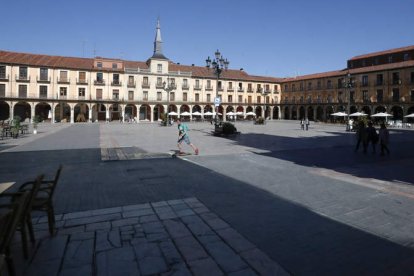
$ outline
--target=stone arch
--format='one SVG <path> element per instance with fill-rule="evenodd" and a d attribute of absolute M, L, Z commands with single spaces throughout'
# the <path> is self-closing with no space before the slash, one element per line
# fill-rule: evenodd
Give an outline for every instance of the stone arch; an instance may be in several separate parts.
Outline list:
<path fill-rule="evenodd" d="M 70 106 L 66 103 L 62 102 L 60 103 L 58 103 L 55 108 L 55 121 L 58 122 L 70 122 L 71 116 L 70 117 L 71 110 Z"/>
<path fill-rule="evenodd" d="M 25 102 L 21 101 L 23 102 L 19 102 L 13 106 L 13 115 L 14 117 L 19 116 L 21 121 L 23 122 L 24 121 L 31 118 L 31 107 L 29 103 Z"/>
<path fill-rule="evenodd" d="M 109 120 L 112 121 L 117 121 L 121 119 L 122 115 L 122 108 L 118 103 L 114 103 L 109 106 Z"/>
<path fill-rule="evenodd" d="M 228 107 L 227 105 L 226 112 L 226 113 L 230 112 L 234 112 L 234 107 L 230 105 Z"/>
<path fill-rule="evenodd" d="M 306 117 L 305 114 L 305 108 L 304 106 L 300 106 L 299 109 L 299 119 L 304 119 Z"/>
<path fill-rule="evenodd" d="M 200 105 L 194 105 L 192 108 L 192 113 L 196 112 L 200 112 L 201 114 L 201 109 Z"/>
<path fill-rule="evenodd" d="M 393 119 L 396 120 L 401 120 L 402 122 L 403 118 L 403 110 L 401 106 L 393 106 L 391 109 L 391 114 L 393 115 Z"/>
<path fill-rule="evenodd" d="M 103 104 L 99 103 L 92 106 L 92 120 L 93 122 L 98 121 L 106 121 L 106 106 Z"/>
<path fill-rule="evenodd" d="M 161 118 L 161 114 L 165 113 L 164 110 L 164 106 L 160 104 L 156 104 L 154 107 L 153 112 L 153 117 L 154 119 L 152 120 L 157 121 L 163 119 Z"/>
<path fill-rule="evenodd" d="M 354 113 L 358 112 L 358 110 L 356 106 L 351 106 L 350 108 L 350 112 L 351 114 Z"/>
<path fill-rule="evenodd" d="M 139 110 L 139 120 L 146 120 L 150 121 L 151 117 L 151 107 L 147 104 L 142 104 Z"/>
<path fill-rule="evenodd" d="M 213 107 L 210 105 L 206 105 L 204 108 L 204 113 L 209 112 L 213 112 Z"/>
<path fill-rule="evenodd" d="M 298 119 L 297 116 L 297 110 L 296 106 L 293 106 L 291 109 L 291 118 L 292 120 L 296 120 Z"/>
<path fill-rule="evenodd" d="M 386 108 L 383 106 L 377 106 L 374 111 L 374 113 L 386 112 Z"/>
<path fill-rule="evenodd" d="M 177 112 L 178 110 L 177 106 L 173 104 L 170 104 L 168 107 L 168 112 Z"/>
<path fill-rule="evenodd" d="M 5 120 L 9 119 L 10 115 L 10 105 L 6 102 L 4 101 L 0 101 L 0 120 Z"/>
<path fill-rule="evenodd" d="M 137 109 L 135 105 L 133 104 L 127 104 L 125 107 L 125 119 L 128 121 L 137 118 Z"/>
<path fill-rule="evenodd" d="M 184 112 L 190 112 L 190 107 L 187 105 L 182 105 L 180 108 L 180 114 Z"/>
<path fill-rule="evenodd" d="M 273 109 L 272 119 L 280 119 L 279 108 L 278 106 L 275 106 Z"/>
<path fill-rule="evenodd" d="M 284 119 L 288 120 L 289 119 L 290 119 L 289 107 L 287 105 L 284 109 Z"/>
<path fill-rule="evenodd" d="M 371 115 L 371 108 L 368 106 L 363 106 L 361 110 L 363 112 L 368 115 Z"/>
<path fill-rule="evenodd" d="M 247 106 L 246 110 L 246 114 L 248 112 L 253 112 L 253 107 L 251 106 Z"/>
<path fill-rule="evenodd" d="M 322 107 L 320 106 L 318 106 L 316 110 L 316 120 L 320 121 L 324 121 L 324 112 Z"/>
<path fill-rule="evenodd" d="M 83 103 L 79 103 L 75 105 L 74 110 L 74 121 L 77 122 L 87 122 L 89 119 L 89 107 L 87 104 Z"/>
<path fill-rule="evenodd" d="M 40 121 L 50 120 L 52 119 L 51 108 L 50 104 L 49 104 L 45 102 L 40 102 L 42 103 L 38 103 L 35 107 L 35 116 L 38 116 L 40 119 Z"/>
<path fill-rule="evenodd" d="M 256 117 L 261 117 L 262 115 L 262 106 L 256 106 L 255 111 Z"/>
<path fill-rule="evenodd" d="M 312 106 L 309 106 L 307 110 L 307 116 L 308 120 L 313 121 L 314 121 L 314 110 Z"/>

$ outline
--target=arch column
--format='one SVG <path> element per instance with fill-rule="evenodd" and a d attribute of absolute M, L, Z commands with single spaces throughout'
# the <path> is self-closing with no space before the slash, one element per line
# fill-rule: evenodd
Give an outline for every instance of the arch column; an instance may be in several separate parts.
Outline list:
<path fill-rule="evenodd" d="M 140 119 L 139 117 L 140 115 L 140 109 L 141 105 L 135 105 L 137 111 L 135 123 L 139 123 Z"/>
<path fill-rule="evenodd" d="M 110 119 L 109 109 L 109 105 L 108 104 L 104 104 L 106 109 L 106 116 L 105 114 L 106 123 L 108 123 Z"/>
<path fill-rule="evenodd" d="M 54 124 L 55 122 L 55 108 L 56 104 L 54 103 L 52 103 L 51 106 L 51 116 L 52 114 L 51 123 Z"/>
<path fill-rule="evenodd" d="M 33 123 L 34 118 L 35 114 L 35 103 L 31 103 L 31 112 L 30 123 Z"/>
<path fill-rule="evenodd" d="M 9 102 L 10 110 L 9 115 L 9 117 L 10 115 L 9 120 L 13 120 L 14 116 L 14 102 Z"/>
<path fill-rule="evenodd" d="M 155 105 L 149 105 L 150 107 L 150 113 L 149 111 L 150 115 L 150 122 L 153 122 L 154 120 L 154 116 L 153 112 L 154 112 Z"/>
<path fill-rule="evenodd" d="M 74 104 L 69 104 L 70 108 L 70 123 L 73 124 L 74 122 Z"/>
<path fill-rule="evenodd" d="M 125 107 L 126 105 L 125 104 L 121 104 L 120 107 L 121 107 L 121 111 L 122 121 L 120 122 L 124 123 L 125 121 Z"/>
<path fill-rule="evenodd" d="M 92 104 L 90 104 L 89 107 L 88 116 L 89 114 L 88 118 L 88 121 L 91 122 L 92 122 Z"/>

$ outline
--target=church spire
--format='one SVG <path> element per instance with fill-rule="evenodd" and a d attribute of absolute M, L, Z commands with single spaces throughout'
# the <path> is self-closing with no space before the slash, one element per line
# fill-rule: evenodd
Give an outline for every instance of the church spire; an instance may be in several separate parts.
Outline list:
<path fill-rule="evenodd" d="M 154 44 L 154 52 L 152 58 L 165 59 L 167 59 L 164 55 L 162 51 L 162 43 L 160 26 L 160 22 L 159 18 L 157 19 L 156 34 Z"/>

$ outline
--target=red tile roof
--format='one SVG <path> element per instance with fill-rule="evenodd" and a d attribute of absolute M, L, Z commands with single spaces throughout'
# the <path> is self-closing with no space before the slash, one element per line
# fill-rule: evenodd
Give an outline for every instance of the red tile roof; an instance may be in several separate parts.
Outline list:
<path fill-rule="evenodd" d="M 351 60 L 355 60 L 363 58 L 367 58 L 370 57 L 383 55 L 395 53 L 407 51 L 414 50 L 414 45 L 410 46 L 408 46 L 399 48 L 391 49 L 383 51 L 375 52 L 362 55 L 356 56 L 350 59 Z"/>

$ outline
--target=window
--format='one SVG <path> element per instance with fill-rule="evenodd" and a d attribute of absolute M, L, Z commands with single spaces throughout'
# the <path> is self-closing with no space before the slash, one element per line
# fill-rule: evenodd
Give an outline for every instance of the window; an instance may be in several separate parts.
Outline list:
<path fill-rule="evenodd" d="M 113 90 L 112 95 L 112 99 L 115 100 L 119 100 L 119 90 L 115 89 L 117 90 Z"/>
<path fill-rule="evenodd" d="M 183 87 L 186 88 L 188 87 L 188 80 L 187 79 L 183 79 Z"/>
<path fill-rule="evenodd" d="M 97 62 L 97 66 L 98 68 L 102 68 L 102 62 Z"/>
<path fill-rule="evenodd" d="M 239 91 L 242 91 L 243 89 L 243 83 L 239 82 L 238 85 Z"/>
<path fill-rule="evenodd" d="M 398 90 L 398 88 L 394 88 L 393 90 L 392 88 L 392 99 L 394 102 L 398 102 L 400 98 L 399 88 Z"/>
<path fill-rule="evenodd" d="M 261 84 L 257 84 L 257 92 L 261 92 L 262 91 Z"/>
<path fill-rule="evenodd" d="M 60 81 L 65 82 L 69 81 L 68 80 L 68 75 L 67 73 L 69 72 L 65 71 L 60 71 Z"/>
<path fill-rule="evenodd" d="M 183 93 L 183 101 L 187 101 L 188 100 L 187 97 L 187 93 Z"/>
<path fill-rule="evenodd" d="M 112 67 L 113 69 L 117 69 L 118 68 L 117 63 L 112 63 Z"/>
<path fill-rule="evenodd" d="M 170 101 L 175 101 L 175 92 L 171 92 L 170 95 Z"/>
<path fill-rule="evenodd" d="M 103 90 L 101 89 L 96 89 L 96 99 L 101 100 L 102 100 L 103 96 Z"/>
<path fill-rule="evenodd" d="M 238 102 L 241 103 L 243 102 L 243 97 L 244 96 L 240 95 L 238 97 Z"/>
<path fill-rule="evenodd" d="M 162 78 L 161 77 L 157 77 L 157 81 L 156 85 L 159 87 L 162 87 L 163 86 L 162 82 Z"/>
<path fill-rule="evenodd" d="M 98 83 L 102 83 L 103 81 L 103 73 L 99 72 L 98 72 L 96 76 L 96 80 Z"/>
<path fill-rule="evenodd" d="M 363 102 L 368 102 L 369 101 L 369 97 L 368 92 L 367 90 L 363 90 L 362 93 Z"/>
<path fill-rule="evenodd" d="M 0 84 L 0 97 L 5 97 L 5 84 Z"/>
<path fill-rule="evenodd" d="M 261 102 L 261 96 L 257 96 L 256 102 L 258 103 L 256 104 L 260 104 Z"/>
<path fill-rule="evenodd" d="M 292 84 L 292 92 L 295 92 L 296 90 L 295 84 Z"/>
<path fill-rule="evenodd" d="M 367 75 L 363 75 L 362 78 L 362 86 L 368 86 L 368 76 Z"/>
<path fill-rule="evenodd" d="M 404 55 L 404 61 L 408 61 L 409 59 L 409 55 L 410 54 L 406 53 Z"/>
<path fill-rule="evenodd" d="M 274 93 L 278 93 L 278 89 L 277 85 L 274 85 Z"/>
<path fill-rule="evenodd" d="M 209 94 L 206 95 L 207 102 L 211 102 L 211 95 Z"/>
<path fill-rule="evenodd" d="M 195 80 L 195 88 L 198 88 L 196 89 L 200 88 L 200 81 L 199 80 Z"/>
<path fill-rule="evenodd" d="M 79 82 L 82 83 L 86 83 L 86 72 L 79 72 Z"/>
<path fill-rule="evenodd" d="M 120 74 L 113 74 L 113 84 L 118 85 L 120 84 L 119 75 Z"/>
<path fill-rule="evenodd" d="M 86 89 L 84 87 L 82 88 L 78 88 L 78 96 L 81 97 L 85 97 L 86 92 L 85 94 Z"/>
<path fill-rule="evenodd" d="M 248 83 L 248 86 L 247 90 L 248 92 L 252 92 L 252 84 L 250 83 Z"/>
<path fill-rule="evenodd" d="M 162 73 L 162 64 L 157 64 L 157 73 Z"/>
<path fill-rule="evenodd" d="M 148 91 L 143 91 L 143 99 L 144 101 L 148 101 Z"/>
<path fill-rule="evenodd" d="M 388 58 L 388 63 L 392 63 L 393 61 L 393 57 L 391 54 Z"/>
<path fill-rule="evenodd" d="M 222 88 L 222 82 L 220 81 L 218 81 L 218 89 L 221 90 Z"/>
<path fill-rule="evenodd" d="M 0 79 L 6 79 L 6 66 L 0 66 Z"/>
<path fill-rule="evenodd" d="M 211 81 L 209 80 L 207 80 L 207 89 L 211 89 Z"/>
<path fill-rule="evenodd" d="M 332 82 L 333 81 L 329 80 L 327 82 L 327 88 L 330 89 L 332 88 Z"/>
<path fill-rule="evenodd" d="M 251 104 L 252 102 L 252 96 L 248 96 L 248 103 Z"/>
<path fill-rule="evenodd" d="M 308 90 L 312 90 L 312 82 L 308 82 Z"/>
<path fill-rule="evenodd" d="M 377 74 L 376 77 L 376 85 L 383 85 L 383 74 Z"/>
<path fill-rule="evenodd" d="M 338 102 L 341 103 L 344 101 L 343 98 L 343 93 L 344 92 L 340 91 L 338 93 Z"/>
<path fill-rule="evenodd" d="M 59 95 L 61 96 L 59 97 L 66 97 L 67 95 L 67 87 L 60 87 L 59 91 L 60 91 Z"/>
<path fill-rule="evenodd" d="M 39 98 L 47 98 L 47 89 L 48 87 L 44 85 L 40 85 L 42 86 L 39 86 Z"/>
<path fill-rule="evenodd" d="M 378 103 L 382 103 L 383 101 L 383 90 L 377 90 L 377 96 L 376 94 L 377 101 Z"/>
<path fill-rule="evenodd" d="M 228 103 L 232 103 L 233 101 L 232 95 L 228 95 Z"/>
<path fill-rule="evenodd" d="M 393 85 L 397 85 L 401 83 L 400 82 L 399 72 L 396 72 L 392 73 L 392 81 Z"/>
<path fill-rule="evenodd" d="M 128 85 L 134 85 L 135 79 L 134 81 L 134 76 L 129 76 L 128 79 Z"/>
<path fill-rule="evenodd" d="M 134 91 L 128 91 L 128 100 L 134 100 Z"/>
<path fill-rule="evenodd" d="M 48 69 L 46 68 L 40 68 L 40 78 L 39 80 L 43 81 L 47 81 L 48 79 Z"/>
<path fill-rule="evenodd" d="M 195 96 L 195 101 L 198 102 L 200 101 L 200 99 L 199 95 L 200 97 L 199 93 L 196 93 Z"/>
<path fill-rule="evenodd" d="M 338 88 L 342 88 L 343 86 L 343 78 L 341 78 L 337 80 Z"/>
<path fill-rule="evenodd" d="M 26 67 L 19 67 L 19 79 L 27 79 L 28 77 L 28 68 Z"/>
<path fill-rule="evenodd" d="M 317 89 L 321 89 L 321 82 L 319 79 L 317 82 Z"/>
<path fill-rule="evenodd" d="M 27 96 L 27 85 L 19 85 L 19 90 L 18 88 L 19 93 L 19 97 L 22 98 L 26 98 Z"/>
<path fill-rule="evenodd" d="M 157 92 L 157 101 L 161 101 L 162 99 L 162 93 L 161 92 Z"/>
<path fill-rule="evenodd" d="M 350 102 L 355 102 L 355 91 L 350 91 L 349 98 L 350 96 Z"/>
<path fill-rule="evenodd" d="M 147 86 L 149 84 L 148 77 L 143 77 L 143 84 Z"/>
<path fill-rule="evenodd" d="M 233 89 L 232 84 L 232 82 L 229 82 L 228 84 L 228 88 L 231 89 Z"/>

